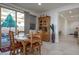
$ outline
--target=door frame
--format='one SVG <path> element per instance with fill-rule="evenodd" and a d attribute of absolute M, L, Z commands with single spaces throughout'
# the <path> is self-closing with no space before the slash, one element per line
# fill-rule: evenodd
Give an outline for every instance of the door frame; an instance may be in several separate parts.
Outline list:
<path fill-rule="evenodd" d="M 0 49 L 1 47 L 1 5 L 0 7 Z"/>

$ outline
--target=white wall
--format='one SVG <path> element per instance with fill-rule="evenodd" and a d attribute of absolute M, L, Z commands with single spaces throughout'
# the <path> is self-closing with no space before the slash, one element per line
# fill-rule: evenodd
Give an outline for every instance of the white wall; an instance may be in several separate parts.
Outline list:
<path fill-rule="evenodd" d="M 65 33 L 65 19 L 63 17 L 59 16 L 59 22 L 58 20 L 59 26 L 59 31 L 63 32 L 61 34 L 61 35 L 65 35 L 64 31 Z"/>
<path fill-rule="evenodd" d="M 59 25 L 59 30 L 62 30 L 62 35 L 67 36 L 68 35 L 69 27 L 70 24 L 68 19 L 64 16 L 60 16 L 59 20 L 58 20 L 60 24 Z"/>
<path fill-rule="evenodd" d="M 59 28 L 58 22 L 59 18 L 58 20 L 59 15 L 59 11 L 60 12 L 71 9 L 76 8 L 78 8 L 79 6 L 79 4 L 72 4 L 70 5 L 64 6 L 60 8 L 54 9 L 41 13 L 42 16 L 42 14 L 46 14 L 50 16 L 51 16 L 51 21 L 50 25 L 53 24 L 55 25 L 55 35 L 56 39 L 55 42 L 59 42 L 59 34 L 58 36 Z M 69 23 L 67 22 L 66 20 L 65 23 L 65 24 Z M 67 31 L 67 29 L 65 31 L 66 33 Z M 66 27 L 67 28 L 67 26 L 67 25 L 64 26 L 66 26 Z"/>

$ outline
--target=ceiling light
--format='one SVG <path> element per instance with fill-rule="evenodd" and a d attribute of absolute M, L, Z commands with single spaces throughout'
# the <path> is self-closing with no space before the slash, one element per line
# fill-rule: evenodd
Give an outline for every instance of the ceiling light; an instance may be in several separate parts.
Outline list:
<path fill-rule="evenodd" d="M 75 16 L 71 16 L 71 18 L 73 17 Z"/>
<path fill-rule="evenodd" d="M 72 12 L 73 11 L 69 11 L 70 15 Z"/>
<path fill-rule="evenodd" d="M 38 5 L 43 5 L 40 3 L 38 3 Z"/>

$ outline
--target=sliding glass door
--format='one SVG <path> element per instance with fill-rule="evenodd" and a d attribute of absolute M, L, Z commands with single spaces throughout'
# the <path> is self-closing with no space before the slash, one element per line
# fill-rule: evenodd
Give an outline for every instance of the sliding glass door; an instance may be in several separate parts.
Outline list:
<path fill-rule="evenodd" d="M 15 11 L 9 9 L 3 8 L 1 8 L 1 47 L 9 46 L 9 42 L 10 42 L 8 33 L 10 32 L 8 31 L 11 30 L 15 32 L 15 27 L 12 25 L 16 24 L 12 22 L 16 22 L 15 15 Z M 10 29 L 10 28 L 11 28 L 12 29 Z"/>
<path fill-rule="evenodd" d="M 4 8 L 2 7 L 0 8 L 0 38 L 2 39 L 0 40 L 0 47 L 7 47 L 7 46 L 10 46 L 9 31 L 11 30 L 11 31 L 14 31 L 16 35 L 16 31 L 22 31 L 22 32 L 27 32 L 25 31 L 26 30 L 25 28 L 27 28 L 28 27 L 27 31 L 29 31 L 31 29 L 31 30 L 35 30 L 35 26 L 36 24 L 35 23 L 36 23 L 36 20 L 35 19 L 37 18 L 35 16 L 30 16 L 30 14 L 29 13 L 26 13 L 26 15 L 24 13 L 18 12 L 10 9 Z M 27 20 L 25 21 L 25 20 Z M 29 22 L 28 21 L 29 20 Z M 30 22 L 30 21 L 32 21 Z M 30 24 L 30 23 L 32 23 Z M 31 17 L 31 18 L 30 17 Z M 26 23 L 27 23 L 27 24 Z M 30 27 L 30 28 L 29 28 Z"/>
<path fill-rule="evenodd" d="M 0 43 L 0 47 L 5 47 L 10 46 L 9 32 L 10 30 L 14 32 L 16 35 L 16 31 L 24 31 L 24 13 L 19 12 L 5 8 L 2 8 L 1 6 L 0 11 L 0 39 L 1 37 Z"/>

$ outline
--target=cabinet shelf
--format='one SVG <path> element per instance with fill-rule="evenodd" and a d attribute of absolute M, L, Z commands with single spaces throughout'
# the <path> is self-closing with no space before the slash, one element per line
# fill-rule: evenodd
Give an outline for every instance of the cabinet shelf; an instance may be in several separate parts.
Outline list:
<path fill-rule="evenodd" d="M 42 30 L 43 34 L 43 39 L 41 40 L 45 41 L 49 41 L 50 39 L 50 16 L 45 16 L 37 18 L 39 19 L 38 23 L 39 21 L 39 30 Z"/>

